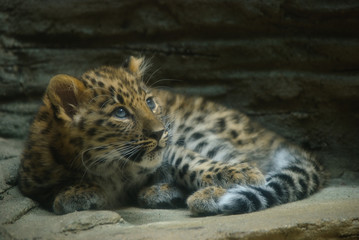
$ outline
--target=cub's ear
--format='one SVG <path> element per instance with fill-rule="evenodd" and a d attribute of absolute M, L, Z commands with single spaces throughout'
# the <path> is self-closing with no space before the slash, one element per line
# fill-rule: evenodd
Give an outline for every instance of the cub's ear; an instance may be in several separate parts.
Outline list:
<path fill-rule="evenodd" d="M 145 59 L 143 57 L 139 58 L 138 58 L 131 56 L 127 61 L 126 65 L 127 65 L 128 70 L 133 74 L 137 75 L 142 76 L 144 72 L 146 69 Z"/>
<path fill-rule="evenodd" d="M 68 75 L 61 74 L 57 75 L 51 79 L 47 89 L 46 93 L 53 107 L 58 118 L 65 120 L 71 121 L 74 115 L 77 111 L 77 108 L 82 99 L 84 95 L 85 87 L 83 83 L 79 80 L 75 78 Z"/>

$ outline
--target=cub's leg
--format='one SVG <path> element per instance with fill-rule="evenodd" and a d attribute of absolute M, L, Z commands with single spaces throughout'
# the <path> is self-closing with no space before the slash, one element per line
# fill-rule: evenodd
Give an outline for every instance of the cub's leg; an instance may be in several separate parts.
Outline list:
<path fill-rule="evenodd" d="M 197 191 L 190 196 L 189 196 L 187 200 L 187 204 L 191 212 L 191 214 L 195 216 L 212 215 L 218 214 L 222 212 L 218 203 L 221 197 L 225 194 L 227 190 L 223 188 L 214 186 L 210 186 L 203 189 L 201 189 Z"/>
<path fill-rule="evenodd" d="M 79 184 L 71 186 L 65 188 L 57 194 L 54 200 L 53 205 L 53 211 L 57 214 L 64 214 L 76 211 L 94 209 L 103 209 L 107 207 L 107 202 L 103 192 L 99 187 L 93 185 L 85 184 Z"/>
<path fill-rule="evenodd" d="M 141 190 L 138 196 L 138 202 L 141 207 L 158 209 L 156 208 L 165 209 L 183 207 L 185 206 L 185 196 L 183 192 L 177 187 L 172 184 L 166 183 L 160 183 L 147 187 Z"/>
<path fill-rule="evenodd" d="M 259 185 L 265 182 L 264 177 L 260 170 L 248 163 L 228 163 L 218 162 L 202 156 L 198 153 L 192 151 L 179 146 L 169 146 L 164 156 L 166 162 L 172 166 L 172 176 L 174 176 L 174 181 L 179 185 L 191 191 L 200 189 L 209 186 L 215 186 L 227 188 L 237 184 L 242 185 Z"/>
<path fill-rule="evenodd" d="M 229 151 L 232 147 L 223 148 L 219 149 L 218 154 L 222 150 L 234 158 L 227 158 L 227 162 L 221 162 L 204 157 L 198 153 L 184 148 L 180 146 L 171 146 L 165 154 L 165 160 L 173 167 L 172 174 L 175 178 L 175 182 L 189 191 L 195 191 L 187 200 L 187 204 L 190 210 L 193 215 L 212 215 L 222 213 L 218 203 L 219 199 L 226 193 L 228 188 L 240 185 L 245 185 L 257 186 L 265 184 L 265 178 L 261 171 L 252 164 L 235 159 L 236 154 Z"/>
<path fill-rule="evenodd" d="M 322 185 L 325 179 L 321 168 L 311 156 L 297 148 L 293 146 L 282 144 L 280 148 L 275 149 L 272 154 L 267 157 L 272 164 L 272 169 L 266 176 L 266 182 L 258 187 L 251 184 L 245 185 L 236 185 L 227 189 L 215 187 L 209 187 L 199 190 L 187 199 L 187 203 L 191 211 L 195 215 L 209 215 L 221 213 L 230 214 L 248 213 L 269 208 L 277 205 L 295 201 L 308 197 L 319 189 Z"/>

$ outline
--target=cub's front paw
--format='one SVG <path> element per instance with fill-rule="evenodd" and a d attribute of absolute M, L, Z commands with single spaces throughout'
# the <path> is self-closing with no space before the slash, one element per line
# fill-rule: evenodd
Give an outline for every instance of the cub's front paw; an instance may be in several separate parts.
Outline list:
<path fill-rule="evenodd" d="M 106 201 L 103 195 L 95 187 L 94 189 L 88 188 L 83 189 L 79 187 L 69 187 L 64 191 L 59 193 L 56 197 L 53 203 L 53 211 L 57 214 L 64 214 L 73 212 L 77 211 L 95 209 L 102 209 L 106 207 Z M 97 191 L 91 191 L 95 189 Z"/>
<path fill-rule="evenodd" d="M 197 216 L 209 215 L 213 215 L 221 213 L 218 203 L 220 197 L 224 195 L 226 191 L 225 189 L 219 187 L 211 186 L 212 187 L 207 187 L 203 189 L 201 189 L 192 194 L 187 200 L 187 204 L 192 214 L 192 215 Z"/>
<path fill-rule="evenodd" d="M 184 195 L 180 189 L 176 187 L 166 183 L 161 183 L 163 184 L 158 184 L 142 189 L 138 195 L 138 202 L 140 206 L 146 208 L 161 209 L 165 209 L 181 207 L 185 207 Z"/>
<path fill-rule="evenodd" d="M 220 165 L 209 170 L 204 172 L 201 178 L 201 187 L 213 186 L 217 186 L 225 188 L 228 188 L 232 186 L 237 184 L 242 185 L 260 185 L 265 183 L 265 179 L 263 174 L 257 168 L 250 165 L 246 163 L 239 164 L 229 165 L 224 164 Z"/>

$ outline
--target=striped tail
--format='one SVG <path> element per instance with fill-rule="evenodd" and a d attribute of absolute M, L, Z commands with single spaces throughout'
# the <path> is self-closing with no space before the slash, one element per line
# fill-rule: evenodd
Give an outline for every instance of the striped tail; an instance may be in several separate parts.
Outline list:
<path fill-rule="evenodd" d="M 320 167 L 306 154 L 295 152 L 297 151 L 290 152 L 285 149 L 281 149 L 273 155 L 273 161 L 275 168 L 266 177 L 266 181 L 265 185 L 259 186 L 240 186 L 238 185 L 231 188 L 220 198 L 218 203 L 220 211 L 227 214 L 247 213 L 265 209 L 278 205 L 306 198 L 318 190 L 323 185 L 323 180 Z"/>

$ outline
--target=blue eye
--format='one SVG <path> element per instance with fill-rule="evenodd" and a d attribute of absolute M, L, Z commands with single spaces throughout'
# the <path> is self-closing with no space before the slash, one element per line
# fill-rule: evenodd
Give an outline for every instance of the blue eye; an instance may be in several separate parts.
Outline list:
<path fill-rule="evenodd" d="M 147 104 L 149 108 L 153 111 L 156 107 L 156 105 L 152 97 L 149 97 L 146 101 Z"/>
<path fill-rule="evenodd" d="M 113 113 L 114 116 L 121 119 L 126 118 L 127 118 L 129 114 L 128 113 L 126 109 L 122 107 L 118 107 L 120 108 L 115 109 Z"/>

